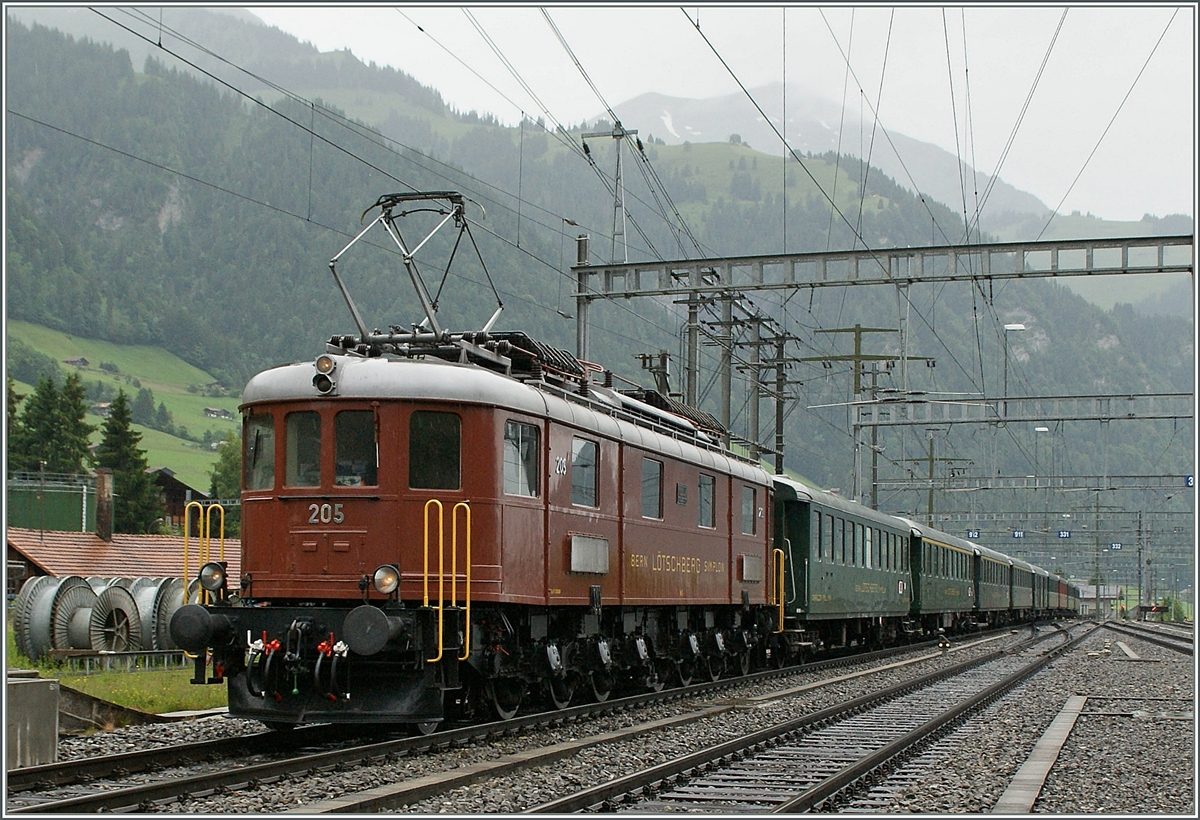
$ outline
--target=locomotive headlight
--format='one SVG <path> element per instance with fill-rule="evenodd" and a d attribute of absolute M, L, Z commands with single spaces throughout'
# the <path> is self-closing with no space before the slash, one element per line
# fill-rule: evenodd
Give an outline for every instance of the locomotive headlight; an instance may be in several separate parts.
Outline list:
<path fill-rule="evenodd" d="M 373 584 L 376 590 L 382 594 L 389 595 L 396 591 L 398 587 L 400 578 L 399 571 L 395 565 L 385 564 L 377 568 L 374 573 L 373 580 Z"/>
<path fill-rule="evenodd" d="M 315 365 L 318 373 L 328 375 L 332 373 L 336 368 L 336 362 L 331 355 L 323 354 L 316 359 Z"/>
<path fill-rule="evenodd" d="M 224 589 L 226 578 L 226 569 L 222 562 L 208 562 L 201 568 L 199 578 L 201 586 L 206 590 L 211 592 L 215 592 Z"/>

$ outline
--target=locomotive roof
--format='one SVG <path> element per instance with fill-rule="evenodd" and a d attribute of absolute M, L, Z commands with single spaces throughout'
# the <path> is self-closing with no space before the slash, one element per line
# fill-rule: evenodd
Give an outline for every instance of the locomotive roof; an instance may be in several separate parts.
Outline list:
<path fill-rule="evenodd" d="M 762 468 L 723 449 L 688 420 L 598 385 L 590 385 L 587 397 L 539 383 L 527 383 L 483 367 L 431 358 L 421 359 L 336 355 L 333 375 L 337 392 L 323 396 L 312 383 L 317 370 L 313 361 L 281 365 L 253 376 L 243 392 L 243 406 L 284 401 L 309 400 L 350 400 L 401 399 L 496 407 L 550 419 L 652 452 L 681 459 L 759 483 L 767 483 L 770 477 Z"/>

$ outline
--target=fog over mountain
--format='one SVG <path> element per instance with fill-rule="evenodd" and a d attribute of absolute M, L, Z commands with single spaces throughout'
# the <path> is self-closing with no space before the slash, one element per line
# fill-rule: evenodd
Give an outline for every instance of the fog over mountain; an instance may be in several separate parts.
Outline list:
<path fill-rule="evenodd" d="M 1005 215 L 1021 214 L 1044 218 L 1051 210 L 1034 195 L 1018 190 L 999 177 L 984 199 L 991 177 L 938 146 L 874 126 L 868 110 L 864 115 L 811 92 L 790 86 L 787 96 L 787 140 L 795 154 L 837 152 L 862 158 L 912 192 L 926 195 L 962 213 L 964 199 L 968 215 L 975 212 L 977 199 L 984 202 L 980 224 L 985 232 Z M 783 84 L 777 83 L 750 90 L 750 94 L 764 110 L 774 127 L 768 123 L 747 96 L 741 93 L 705 99 L 684 99 L 649 93 L 615 106 L 615 111 L 628 128 L 638 123 L 641 136 L 651 135 L 671 146 L 685 142 L 724 142 L 734 135 L 760 152 L 782 156 L 785 150 L 776 131 L 783 132 Z"/>

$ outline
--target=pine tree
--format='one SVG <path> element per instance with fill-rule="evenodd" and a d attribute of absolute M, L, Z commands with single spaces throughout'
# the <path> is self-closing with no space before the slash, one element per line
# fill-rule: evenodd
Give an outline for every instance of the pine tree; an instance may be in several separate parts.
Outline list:
<path fill-rule="evenodd" d="M 51 378 L 43 376 L 26 402 L 17 431 L 9 444 L 10 469 L 17 471 L 36 471 L 43 462 L 47 473 L 77 474 L 83 472 L 92 461 L 89 438 L 95 427 L 86 423 L 87 406 L 84 400 L 85 391 L 79 374 L 72 374 L 66 379 L 61 392 Z"/>
<path fill-rule="evenodd" d="M 147 471 L 146 452 L 140 448 L 141 434 L 131 430 L 131 412 L 126 394 L 121 390 L 111 405 L 109 416 L 103 426 L 103 436 L 97 452 L 98 466 L 112 468 L 114 480 L 113 532 L 146 533 L 159 531 L 158 521 L 164 516 L 164 507 L 159 488 Z"/>
<path fill-rule="evenodd" d="M 131 406 L 131 416 L 133 423 L 149 427 L 153 426 L 155 417 L 155 407 L 153 393 L 147 388 L 140 388 Z"/>

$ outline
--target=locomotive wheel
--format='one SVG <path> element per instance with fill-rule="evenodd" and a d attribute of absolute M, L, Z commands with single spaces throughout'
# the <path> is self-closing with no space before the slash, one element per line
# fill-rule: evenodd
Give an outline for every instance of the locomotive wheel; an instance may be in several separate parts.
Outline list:
<path fill-rule="evenodd" d="M 495 712 L 496 716 L 503 720 L 513 719 L 519 709 L 523 698 L 525 686 L 524 682 L 518 679 L 497 678 L 488 680 L 485 685 L 485 695 Z"/>
<path fill-rule="evenodd" d="M 426 736 L 435 732 L 439 727 L 441 722 L 436 720 L 431 721 L 417 722 L 408 724 L 409 733 L 414 736 Z"/>
<path fill-rule="evenodd" d="M 676 674 L 680 687 L 686 687 L 692 684 L 696 672 L 695 664 L 689 661 L 681 660 L 676 663 Z"/>
<path fill-rule="evenodd" d="M 560 710 L 568 708 L 572 699 L 574 692 L 574 681 L 570 680 L 566 677 L 551 676 L 548 680 L 548 687 L 551 700 L 555 708 Z"/>
<path fill-rule="evenodd" d="M 647 689 L 652 692 L 660 692 L 664 688 L 668 675 L 667 670 L 661 662 L 654 662 L 653 666 L 650 667 L 647 674 L 644 679 L 644 684 Z"/>
<path fill-rule="evenodd" d="M 714 682 L 720 679 L 723 663 L 721 659 L 706 656 L 701 658 L 698 664 L 698 672 L 709 680 Z"/>
<path fill-rule="evenodd" d="M 589 673 L 589 677 L 592 693 L 596 702 L 601 703 L 606 701 L 609 697 L 612 691 L 615 682 L 612 674 L 606 671 L 594 671 Z"/>
<path fill-rule="evenodd" d="M 745 676 L 750 673 L 752 666 L 752 654 L 750 650 L 746 650 L 738 655 L 738 668 L 741 676 Z"/>

